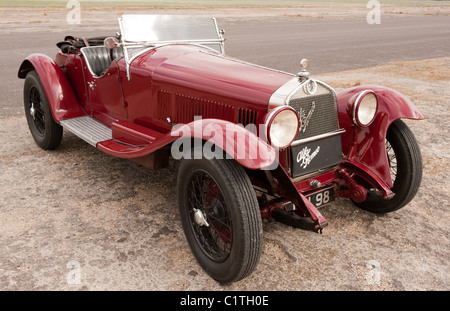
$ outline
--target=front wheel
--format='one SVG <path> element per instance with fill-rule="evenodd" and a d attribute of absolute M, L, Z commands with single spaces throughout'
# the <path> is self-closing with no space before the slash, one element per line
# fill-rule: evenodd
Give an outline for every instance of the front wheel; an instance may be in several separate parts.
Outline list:
<path fill-rule="evenodd" d="M 399 119 L 393 122 L 387 131 L 386 142 L 386 151 L 393 184 L 392 192 L 396 195 L 390 200 L 384 200 L 381 194 L 375 190 L 368 190 L 367 200 L 356 205 L 371 212 L 378 213 L 385 213 L 397 210 L 409 203 L 415 196 L 419 188 L 422 177 L 422 160 L 419 146 L 413 134 L 409 128 L 403 121 Z"/>
<path fill-rule="evenodd" d="M 262 223 L 258 203 L 251 183 L 244 169 L 233 160 L 205 159 L 182 160 L 179 168 L 177 184 L 178 202 L 182 224 L 187 240 L 194 255 L 202 268 L 213 278 L 222 283 L 228 283 L 240 280 L 251 274 L 258 264 L 262 247 Z"/>

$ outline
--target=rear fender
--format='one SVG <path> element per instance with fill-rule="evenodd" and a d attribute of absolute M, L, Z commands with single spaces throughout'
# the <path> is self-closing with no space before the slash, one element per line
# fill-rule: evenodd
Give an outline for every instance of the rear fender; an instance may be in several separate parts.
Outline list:
<path fill-rule="evenodd" d="M 39 77 L 49 104 L 53 117 L 58 124 L 60 120 L 75 117 L 82 116 L 85 114 L 81 108 L 71 85 L 60 67 L 49 57 L 43 54 L 30 54 L 22 63 L 18 72 L 18 77 L 21 79 L 25 79 L 28 72 L 35 70 Z"/>
<path fill-rule="evenodd" d="M 243 166 L 249 169 L 271 169 L 273 165 L 278 165 L 276 150 L 270 146 L 251 131 L 239 125 L 227 121 L 215 119 L 198 119 L 190 123 L 182 125 L 178 125 L 172 130 L 171 135 L 177 137 L 172 146 L 172 155 L 175 159 L 188 158 L 201 158 L 201 156 L 209 159 L 216 158 L 221 158 L 234 159 Z M 203 152 L 201 154 L 195 153 L 191 154 L 192 149 L 198 150 L 199 146 Z M 213 147 L 215 144 L 219 149 Z M 222 150 L 227 153 L 223 154 Z"/>
<path fill-rule="evenodd" d="M 344 157 L 348 163 L 355 162 L 362 165 L 377 175 L 386 185 L 389 189 L 393 187 L 393 182 L 390 174 L 388 161 L 385 149 L 385 141 L 387 131 L 392 122 L 401 118 L 421 120 L 424 117 L 413 103 L 403 95 L 392 89 L 380 86 L 368 85 L 370 86 L 359 86 L 343 90 L 337 93 L 337 98 L 341 128 L 345 128 L 346 132 L 342 136 L 342 145 Z M 347 112 L 347 104 L 353 95 L 354 95 L 364 90 L 371 90 L 375 93 L 378 103 L 378 109 L 374 120 L 369 127 L 363 128 L 356 127 Z"/>

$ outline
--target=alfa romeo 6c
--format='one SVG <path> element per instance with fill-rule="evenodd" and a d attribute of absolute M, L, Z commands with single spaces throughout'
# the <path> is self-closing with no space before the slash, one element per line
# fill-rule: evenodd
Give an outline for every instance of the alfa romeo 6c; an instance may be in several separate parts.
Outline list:
<path fill-rule="evenodd" d="M 124 15 L 119 18 L 119 31 L 110 37 L 80 38 L 69 36 L 57 44 L 59 50 L 54 59 L 42 54 L 33 54 L 27 57 L 20 66 L 18 77 L 24 80 L 24 104 L 26 117 L 31 134 L 38 146 L 46 150 L 58 148 L 65 128 L 96 148 L 112 156 L 132 160 L 151 169 L 160 169 L 169 165 L 169 156 L 180 161 L 177 182 L 177 199 L 183 230 L 194 255 L 203 269 L 218 282 L 227 283 L 239 280 L 251 274 L 259 262 L 262 246 L 262 218 L 274 219 L 298 228 L 321 232 L 329 223 L 318 209 L 338 197 L 347 198 L 360 208 L 376 213 L 392 212 L 408 205 L 418 190 L 422 175 L 422 162 L 419 146 L 411 131 L 402 119 L 423 119 L 422 115 L 410 100 L 394 90 L 376 85 L 358 86 L 337 92 L 327 84 L 310 77 L 306 69 L 308 60 L 302 59 L 300 72 L 293 74 L 271 69 L 225 55 L 223 32 L 219 30 L 215 19 L 198 16 L 176 16 Z"/>

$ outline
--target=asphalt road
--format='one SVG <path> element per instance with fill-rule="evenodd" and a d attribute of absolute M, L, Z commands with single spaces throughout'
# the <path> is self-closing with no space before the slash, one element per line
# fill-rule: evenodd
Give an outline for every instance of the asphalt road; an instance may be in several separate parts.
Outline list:
<path fill-rule="evenodd" d="M 419 16 L 414 17 L 385 18 L 380 25 L 369 25 L 365 19 L 341 20 L 333 20 L 287 17 L 254 18 L 250 20 L 243 18 L 218 18 L 219 27 L 225 30 L 226 41 L 225 46 L 227 54 L 264 66 L 294 73 L 300 71 L 299 62 L 301 58 L 308 58 L 310 62 L 309 71 L 314 74 L 374 66 L 394 61 L 422 59 L 450 55 L 450 16 Z M 2 97 L 0 104 L 0 116 L 23 115 L 21 102 L 23 81 L 17 79 L 17 71 L 23 59 L 31 53 L 44 53 L 53 58 L 57 51 L 56 44 L 69 34 L 87 37 L 99 35 L 113 35 L 117 30 L 113 17 L 112 22 L 96 26 L 88 25 L 71 27 L 64 23 L 57 28 L 50 29 L 37 26 L 30 27 L 28 31 L 15 32 L 13 27 L 10 31 L 0 31 L 0 66 L 1 70 L 0 83 L 0 93 Z"/>

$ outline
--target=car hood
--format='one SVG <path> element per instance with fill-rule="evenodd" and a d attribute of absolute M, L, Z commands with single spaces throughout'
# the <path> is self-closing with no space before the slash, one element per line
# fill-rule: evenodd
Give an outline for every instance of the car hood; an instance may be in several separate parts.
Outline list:
<path fill-rule="evenodd" d="M 175 88 L 177 92 L 194 96 L 210 97 L 211 99 L 230 104 L 234 102 L 247 106 L 259 105 L 267 109 L 270 96 L 281 86 L 292 79 L 293 75 L 252 64 L 224 55 L 205 47 L 193 45 L 178 45 L 161 46 L 155 49 L 147 57 L 143 56 L 145 60 L 140 63 L 152 70 L 152 83 L 162 88 L 167 87 Z"/>

